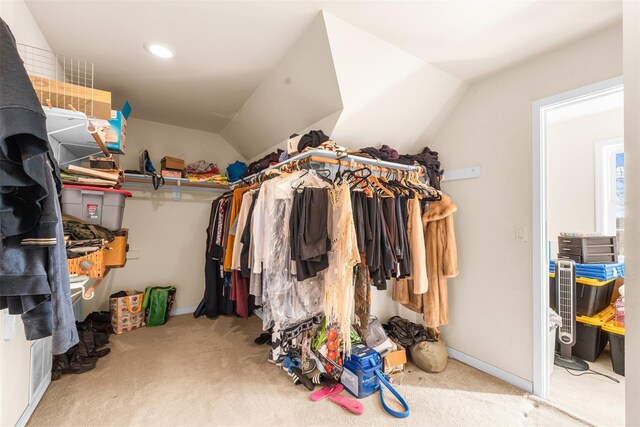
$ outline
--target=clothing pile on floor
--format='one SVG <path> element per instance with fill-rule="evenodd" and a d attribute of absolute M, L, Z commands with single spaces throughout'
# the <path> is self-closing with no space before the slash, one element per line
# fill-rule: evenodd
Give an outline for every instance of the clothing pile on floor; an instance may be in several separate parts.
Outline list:
<path fill-rule="evenodd" d="M 373 318 L 369 325 L 366 343 L 354 329 L 350 330 L 350 344 L 343 343 L 338 324 L 328 324 L 325 319 L 318 318 L 308 323 L 309 327 L 290 332 L 289 346 L 286 354 L 272 362 L 281 368 L 291 379 L 295 386 L 302 386 L 309 391 L 314 391 L 309 396 L 312 401 L 318 401 L 325 398 L 360 416 L 365 410 L 364 404 L 348 395 L 361 399 L 379 391 L 383 408 L 392 415 L 401 418 L 409 415 L 409 406 L 392 384 L 395 380 L 389 375 L 393 374 L 395 378 L 405 370 L 402 360 L 400 366 L 390 366 L 391 360 L 385 358 L 402 348 L 388 337 L 377 320 Z M 419 326 L 398 317 L 395 321 L 394 330 L 404 329 L 405 343 L 408 343 L 406 333 L 411 334 L 418 330 Z M 389 407 L 383 394 L 383 386 L 405 410 L 398 411 Z M 271 337 L 264 333 L 255 340 L 255 344 L 269 344 Z M 431 343 L 437 341 L 422 329 Z M 416 336 L 416 341 L 423 339 Z M 314 390 L 319 386 L 321 390 Z"/>

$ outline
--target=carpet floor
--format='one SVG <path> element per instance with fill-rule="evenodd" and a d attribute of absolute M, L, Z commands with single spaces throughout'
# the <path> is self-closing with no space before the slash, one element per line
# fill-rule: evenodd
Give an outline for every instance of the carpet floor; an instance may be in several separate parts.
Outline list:
<path fill-rule="evenodd" d="M 618 380 L 618 383 L 602 376 L 582 373 L 570 373 L 561 367 L 555 366 L 550 379 L 550 390 L 549 401 L 555 406 L 571 413 L 578 414 L 587 421 L 600 426 L 625 426 L 625 377 L 613 372 L 611 364 L 611 354 L 608 347 L 598 358 L 595 362 L 589 362 L 590 368 L 597 372 L 610 376 Z"/>
<path fill-rule="evenodd" d="M 173 317 L 165 326 L 141 329 L 111 338 L 111 353 L 99 361 L 96 369 L 80 375 L 66 375 L 51 384 L 29 422 L 28 426 L 149 426 L 260 425 L 264 426 L 377 425 L 435 425 L 439 426 L 494 425 L 519 426 L 524 425 L 573 426 L 585 423 L 505 383 L 457 361 L 450 359 L 446 370 L 439 374 L 428 374 L 410 365 L 397 387 L 411 407 L 411 415 L 405 419 L 396 419 L 384 412 L 377 393 L 362 400 L 366 411 L 360 416 L 351 414 L 330 401 L 312 402 L 303 386 L 294 386 L 282 369 L 266 362 L 267 346 L 254 345 L 253 341 L 261 331 L 261 322 L 254 318 L 249 320 L 227 317 L 211 320 L 184 315 Z"/>

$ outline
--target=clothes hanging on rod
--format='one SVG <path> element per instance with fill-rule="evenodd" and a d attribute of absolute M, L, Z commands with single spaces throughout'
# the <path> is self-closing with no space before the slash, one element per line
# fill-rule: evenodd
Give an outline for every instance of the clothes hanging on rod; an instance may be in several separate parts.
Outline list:
<path fill-rule="evenodd" d="M 420 282 L 417 277 L 424 277 L 421 273 L 412 280 L 396 281 L 394 285 L 393 299 L 413 311 L 423 314 L 425 326 L 430 327 L 437 337 L 439 333 L 437 327 L 448 324 L 448 294 L 447 279 L 456 277 L 458 273 L 457 251 L 453 221 L 453 213 L 457 212 L 457 208 L 448 195 L 443 195 L 440 201 L 430 203 L 428 208 L 422 217 L 426 255 L 426 269 L 428 280 Z M 422 292 L 425 284 L 429 287 L 426 292 Z M 417 245 L 421 244 L 418 237 Z"/>
<path fill-rule="evenodd" d="M 208 232 L 208 269 L 216 272 L 216 277 L 208 282 L 203 304 L 214 306 L 213 313 L 232 313 L 246 318 L 251 312 L 252 297 L 262 310 L 263 329 L 272 335 L 270 358 L 274 362 L 304 340 L 295 340 L 325 316 L 330 324 L 336 325 L 343 342 L 349 344 L 351 324 L 365 337 L 370 313 L 372 287 L 381 290 L 387 289 L 387 280 L 394 280 L 394 299 L 409 306 L 413 300 L 423 300 L 419 309 L 432 310 L 442 299 L 441 294 L 428 296 L 432 272 L 427 273 L 427 245 L 438 243 L 439 233 L 434 233 L 425 241 L 428 201 L 440 201 L 441 193 L 418 180 L 419 173 L 411 168 L 393 170 L 388 163 L 381 167 L 313 155 L 309 155 L 251 177 L 214 202 Z M 327 170 L 329 177 L 312 167 L 323 164 L 337 165 L 337 169 Z M 428 315 L 439 320 L 447 318 L 430 311 Z M 218 299 L 207 304 L 208 295 L 216 295 Z"/>
<path fill-rule="evenodd" d="M 232 314 L 234 311 L 233 303 L 229 298 L 229 292 L 225 292 L 224 286 L 225 278 L 221 266 L 221 260 L 223 252 L 223 232 L 225 220 L 225 215 L 230 204 L 232 193 L 226 193 L 213 201 L 210 216 L 209 224 L 207 230 L 207 236 L 205 254 L 205 290 L 203 298 L 194 313 L 194 318 L 203 315 L 210 318 L 214 318 L 221 314 Z"/>

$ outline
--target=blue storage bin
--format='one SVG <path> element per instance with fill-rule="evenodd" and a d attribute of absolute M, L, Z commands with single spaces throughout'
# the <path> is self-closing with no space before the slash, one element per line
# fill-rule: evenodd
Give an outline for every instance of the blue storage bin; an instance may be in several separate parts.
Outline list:
<path fill-rule="evenodd" d="M 344 361 L 344 370 L 341 376 L 341 382 L 347 391 L 357 398 L 363 398 L 372 394 L 379 390 L 379 380 L 374 371 L 381 369 L 382 363 L 382 359 L 378 352 L 363 344 L 353 344 L 351 350 L 351 356 Z"/>

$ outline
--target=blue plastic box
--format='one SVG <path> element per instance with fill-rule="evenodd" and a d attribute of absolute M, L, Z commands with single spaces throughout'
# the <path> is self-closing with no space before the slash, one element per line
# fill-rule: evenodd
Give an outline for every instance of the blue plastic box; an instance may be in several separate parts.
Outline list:
<path fill-rule="evenodd" d="M 382 365 L 382 359 L 378 352 L 363 344 L 352 344 L 351 357 L 344 361 L 344 370 L 341 376 L 341 382 L 347 391 L 357 398 L 363 398 L 376 392 L 379 388 L 379 382 L 378 378 L 375 374 L 375 370 L 380 370 Z"/>

